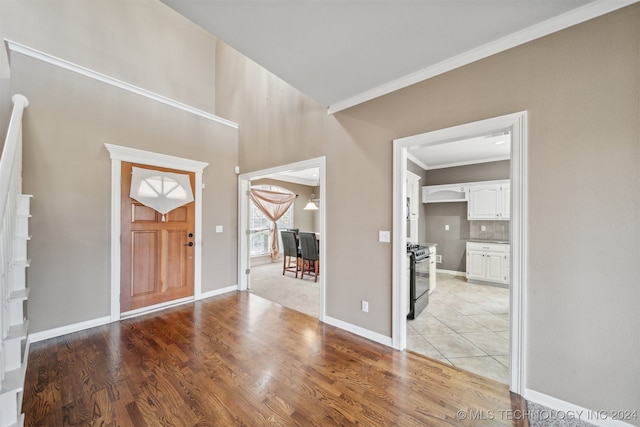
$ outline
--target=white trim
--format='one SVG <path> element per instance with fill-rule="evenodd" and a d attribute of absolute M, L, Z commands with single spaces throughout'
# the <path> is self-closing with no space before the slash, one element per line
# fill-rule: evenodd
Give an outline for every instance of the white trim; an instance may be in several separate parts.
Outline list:
<path fill-rule="evenodd" d="M 105 143 L 105 147 L 109 150 L 110 154 L 112 160 L 117 160 L 154 166 L 177 169 L 197 173 L 202 173 L 204 169 L 208 166 L 208 163 L 194 160 L 177 157 L 163 154 Z"/>
<path fill-rule="evenodd" d="M 526 111 L 397 139 L 393 141 L 393 259 L 392 273 L 393 277 L 392 327 L 393 347 L 402 351 L 406 346 L 406 315 L 407 298 L 405 237 L 406 233 L 406 221 L 403 214 L 405 195 L 404 183 L 406 175 L 407 148 L 418 144 L 425 145 L 434 145 L 449 141 L 458 140 L 509 129 L 512 134 L 511 183 L 512 197 L 511 220 L 511 243 L 510 332 L 510 390 L 522 395 L 524 390 L 525 381 L 526 305 L 526 258 L 527 236 L 526 230 L 527 218 L 526 202 L 527 194 L 527 165 L 527 115 Z"/>
<path fill-rule="evenodd" d="M 392 341 L 391 337 L 383 335 L 361 327 L 340 320 L 329 316 L 325 316 L 324 322 L 328 324 L 339 328 L 346 331 L 365 338 L 373 341 L 387 346 L 392 347 Z"/>
<path fill-rule="evenodd" d="M 449 274 L 449 275 L 466 277 L 466 272 L 455 271 L 453 270 L 436 269 L 436 273 Z"/>
<path fill-rule="evenodd" d="M 231 285 L 233 286 L 229 286 L 222 288 L 213 290 L 201 293 L 197 299 L 198 300 L 200 300 L 220 295 L 231 292 L 234 292 L 238 290 L 238 285 Z"/>
<path fill-rule="evenodd" d="M 104 143 L 109 152 L 112 162 L 111 191 L 111 321 L 116 321 L 121 318 L 120 307 L 120 275 L 121 271 L 120 246 L 121 224 L 120 220 L 121 210 L 121 165 L 122 161 L 160 167 L 189 171 L 195 173 L 195 218 L 194 231 L 195 235 L 194 262 L 194 295 L 191 299 L 199 299 L 201 294 L 202 276 L 202 174 L 208 163 L 131 148 Z M 146 310 L 154 310 L 151 306 Z"/>
<path fill-rule="evenodd" d="M 491 158 L 487 158 L 475 161 L 464 161 L 445 164 L 437 164 L 439 165 L 429 167 L 428 170 L 434 170 L 446 168 L 463 166 L 477 164 L 482 163 L 502 161 L 510 159 L 510 155 L 508 156 L 500 156 Z"/>
<path fill-rule="evenodd" d="M 160 303 L 153 305 L 140 308 L 121 313 L 121 320 L 148 314 L 162 310 L 172 307 L 181 305 L 195 301 L 195 299 L 192 295 L 188 297 L 182 298 Z"/>
<path fill-rule="evenodd" d="M 250 288 L 250 275 L 244 273 L 250 266 L 250 261 L 247 235 L 248 229 L 248 193 L 250 181 L 286 171 L 294 171 L 315 168 L 319 168 L 319 179 L 318 184 L 320 188 L 319 211 L 319 231 L 322 241 L 320 248 L 320 259 L 325 260 L 320 263 L 319 287 L 320 291 L 319 304 L 319 320 L 324 322 L 326 317 L 325 310 L 326 295 L 325 280 L 327 268 L 326 255 L 328 246 L 326 228 L 327 191 L 326 184 L 326 156 L 311 159 L 239 175 L 238 182 L 238 290 L 242 291 Z"/>
<path fill-rule="evenodd" d="M 425 171 L 429 169 L 430 168 L 426 165 L 419 159 L 414 155 L 411 153 L 407 152 L 407 156 L 408 160 L 412 161 L 412 162 L 420 167 Z"/>
<path fill-rule="evenodd" d="M 527 400 L 539 404 L 555 411 L 563 412 L 562 416 L 573 417 L 592 425 L 604 427 L 633 427 L 631 424 L 618 420 L 611 419 L 611 414 L 602 410 L 590 410 L 548 395 L 529 389 L 525 389 L 523 396 Z M 549 421 L 554 421 L 554 418 L 548 418 Z M 550 416 L 550 414 L 543 414 L 546 416 Z"/>
<path fill-rule="evenodd" d="M 488 57 L 545 36 L 619 9 L 637 2 L 639 0 L 598 0 L 563 14 L 534 25 L 448 59 L 441 62 L 379 86 L 331 104 L 327 110 L 328 114 L 333 114 L 417 83 Z"/>
<path fill-rule="evenodd" d="M 30 343 L 37 342 L 96 327 L 112 323 L 112 316 L 105 316 L 98 318 L 59 327 L 29 334 L 28 341 Z M 122 318 L 129 318 L 142 315 L 176 306 L 181 305 L 230 292 L 238 290 L 236 285 L 227 287 L 203 293 L 196 299 L 190 297 L 156 305 L 147 310 L 142 309 L 130 311 L 122 314 Z"/>
<path fill-rule="evenodd" d="M 31 333 L 29 335 L 29 340 L 31 343 L 45 340 L 76 332 L 111 323 L 111 315 L 98 318 L 63 326 L 47 330 Z"/>
<path fill-rule="evenodd" d="M 10 40 L 4 39 L 8 51 L 21 54 L 84 76 L 127 91 L 164 104 L 233 128 L 238 130 L 238 124 L 215 115 L 180 102 L 167 97 L 133 85 L 90 69 L 65 60 Z"/>

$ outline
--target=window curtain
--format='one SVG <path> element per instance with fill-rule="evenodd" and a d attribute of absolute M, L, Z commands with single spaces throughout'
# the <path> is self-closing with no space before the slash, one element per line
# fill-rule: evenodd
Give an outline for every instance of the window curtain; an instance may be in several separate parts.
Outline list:
<path fill-rule="evenodd" d="M 250 199 L 263 214 L 273 222 L 273 228 L 271 238 L 271 242 L 270 255 L 271 259 L 276 259 L 279 255 L 279 250 L 277 222 L 287 211 L 293 203 L 295 199 L 295 194 L 291 192 L 283 192 L 283 193 L 252 188 L 250 190 Z"/>

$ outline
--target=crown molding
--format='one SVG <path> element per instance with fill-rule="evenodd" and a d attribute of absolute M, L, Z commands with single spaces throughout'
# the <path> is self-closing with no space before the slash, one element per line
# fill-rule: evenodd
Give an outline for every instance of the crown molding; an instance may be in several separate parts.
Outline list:
<path fill-rule="evenodd" d="M 215 115 L 148 90 L 136 86 L 71 62 L 54 56 L 10 40 L 4 39 L 8 51 L 21 54 L 26 56 L 73 72 L 144 97 L 187 112 L 201 117 L 233 128 L 238 130 L 238 124 Z"/>
<path fill-rule="evenodd" d="M 589 20 L 638 2 L 638 0 L 597 0 L 574 10 L 552 18 L 519 31 L 431 66 L 332 104 L 327 109 L 328 114 L 333 114 L 409 86 L 507 50 Z"/>

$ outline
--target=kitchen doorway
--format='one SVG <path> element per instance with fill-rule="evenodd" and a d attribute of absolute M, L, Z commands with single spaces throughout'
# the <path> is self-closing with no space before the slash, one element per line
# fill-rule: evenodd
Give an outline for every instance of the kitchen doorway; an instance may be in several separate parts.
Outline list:
<path fill-rule="evenodd" d="M 323 321 L 325 311 L 324 307 L 326 259 L 325 254 L 326 243 L 325 222 L 326 191 L 325 178 L 325 157 L 318 158 L 240 175 L 239 180 L 239 282 L 238 289 L 251 291 L 281 304 L 317 317 Z M 313 201 L 317 209 L 312 221 L 304 220 L 299 224 L 303 226 L 299 231 L 315 231 L 320 237 L 320 271 L 317 282 L 306 283 L 308 279 L 293 278 L 292 273 L 282 276 L 282 258 L 273 263 L 267 257 L 257 257 L 254 248 L 254 257 L 252 257 L 252 235 L 256 234 L 251 222 L 252 206 L 248 196 L 249 189 L 254 182 L 263 185 L 278 185 L 286 188 L 287 184 L 278 184 L 277 181 L 290 182 L 297 181 L 315 189 L 311 195 L 304 191 L 294 192 L 299 196 L 296 201 L 298 213 L 308 202 Z M 312 299 L 316 306 L 307 310 L 302 308 Z M 299 286 L 292 288 L 294 283 Z M 286 290 L 296 290 L 290 293 Z M 295 186 L 291 186 L 295 191 Z"/>
<path fill-rule="evenodd" d="M 509 234 L 511 240 L 510 255 L 510 287 L 508 296 L 510 309 L 509 320 L 509 339 L 510 349 L 507 361 L 510 367 L 509 378 L 509 388 L 513 391 L 522 395 L 524 382 L 524 311 L 526 279 L 525 271 L 526 225 L 526 111 L 400 139 L 394 141 L 394 179 L 393 272 L 393 346 L 401 351 L 407 347 L 407 322 L 406 317 L 409 295 L 407 271 L 408 263 L 406 243 L 407 229 L 406 207 L 407 194 L 406 189 L 408 148 L 416 146 L 444 146 L 449 143 L 477 137 L 509 132 L 512 139 L 510 172 L 511 182 L 511 217 Z"/>

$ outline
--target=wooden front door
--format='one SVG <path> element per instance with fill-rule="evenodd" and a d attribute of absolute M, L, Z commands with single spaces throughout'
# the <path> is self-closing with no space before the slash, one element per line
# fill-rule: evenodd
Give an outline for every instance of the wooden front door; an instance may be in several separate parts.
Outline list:
<path fill-rule="evenodd" d="M 195 181 L 194 173 L 123 162 L 121 169 L 121 220 L 121 289 L 120 304 L 122 313 L 132 310 L 191 296 L 194 292 L 195 202 L 188 203 L 171 211 L 164 216 L 152 208 L 148 207 L 129 197 L 132 174 L 132 166 L 166 172 L 189 174 L 192 191 Z"/>

